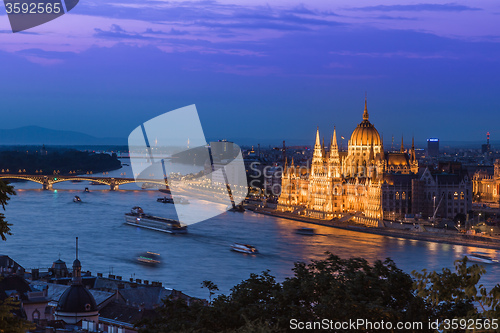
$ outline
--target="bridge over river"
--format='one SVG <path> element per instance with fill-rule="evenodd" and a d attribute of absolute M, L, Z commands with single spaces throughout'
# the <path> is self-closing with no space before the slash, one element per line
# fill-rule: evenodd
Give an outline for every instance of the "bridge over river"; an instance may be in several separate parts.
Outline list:
<path fill-rule="evenodd" d="M 151 179 L 137 180 L 130 178 L 98 177 L 85 175 L 77 176 L 45 175 L 11 174 L 0 174 L 0 179 L 14 179 L 30 181 L 38 183 L 42 185 L 44 190 L 52 190 L 53 184 L 68 181 L 89 181 L 108 185 L 112 191 L 118 190 L 120 185 L 137 182 L 141 182 L 150 184 L 167 185 L 167 181 Z"/>

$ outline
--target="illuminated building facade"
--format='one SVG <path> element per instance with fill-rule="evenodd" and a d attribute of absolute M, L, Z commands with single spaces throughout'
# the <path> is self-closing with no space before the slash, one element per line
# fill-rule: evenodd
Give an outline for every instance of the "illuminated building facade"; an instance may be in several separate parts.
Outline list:
<path fill-rule="evenodd" d="M 474 197 L 475 201 L 483 203 L 493 203 L 497 204 L 500 203 L 500 160 L 496 160 L 494 166 L 494 175 L 488 174 L 486 170 L 481 170 L 476 172 L 473 177 L 473 189 Z"/>
<path fill-rule="evenodd" d="M 418 162 L 416 158 L 414 143 L 407 154 L 402 141 L 400 152 L 385 152 L 380 135 L 369 119 L 366 100 L 363 115 L 363 120 L 354 130 L 348 143 L 348 151 L 339 151 L 335 127 L 328 149 L 320 139 L 319 128 L 316 133 L 316 138 L 311 165 L 307 167 L 296 167 L 292 159 L 291 165 L 285 165 L 282 178 L 282 191 L 278 204 L 278 210 L 300 213 L 317 218 L 332 218 L 347 213 L 356 214 L 357 218 L 367 225 L 377 225 L 379 220 L 384 219 L 383 192 L 392 192 L 401 184 L 388 178 L 388 175 L 412 175 L 418 173 Z M 406 200 L 411 200 L 411 183 L 409 189 L 405 187 L 398 195 Z"/>

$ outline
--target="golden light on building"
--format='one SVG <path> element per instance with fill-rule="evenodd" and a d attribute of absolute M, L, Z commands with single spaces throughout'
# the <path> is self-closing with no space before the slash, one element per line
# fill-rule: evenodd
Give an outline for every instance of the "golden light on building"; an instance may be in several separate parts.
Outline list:
<path fill-rule="evenodd" d="M 304 171 L 304 167 L 295 167 L 293 158 L 290 165 L 285 163 L 282 179 L 282 191 L 278 203 L 278 210 L 293 212 L 301 208 L 305 214 L 315 218 L 330 219 L 348 213 L 360 214 L 354 219 L 362 223 L 375 226 L 383 216 L 382 201 L 382 186 L 384 182 L 384 175 L 388 172 L 397 172 L 401 174 L 412 174 L 418 172 L 418 162 L 415 155 L 414 142 L 408 155 L 405 151 L 403 141 L 400 152 L 385 153 L 382 139 L 375 127 L 369 120 L 366 98 L 362 122 L 355 128 L 348 143 L 347 151 L 343 151 L 338 147 L 336 128 L 334 127 L 329 148 L 321 141 L 319 127 L 317 130 L 311 166 Z M 403 200 L 407 199 L 406 192 L 402 193 Z M 396 198 L 400 197 L 399 191 Z"/>

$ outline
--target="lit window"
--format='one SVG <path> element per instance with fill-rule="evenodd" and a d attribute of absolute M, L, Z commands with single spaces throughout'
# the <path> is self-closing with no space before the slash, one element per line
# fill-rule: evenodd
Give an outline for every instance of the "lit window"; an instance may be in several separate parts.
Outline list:
<path fill-rule="evenodd" d="M 396 200 L 399 200 L 399 192 L 396 192 Z"/>

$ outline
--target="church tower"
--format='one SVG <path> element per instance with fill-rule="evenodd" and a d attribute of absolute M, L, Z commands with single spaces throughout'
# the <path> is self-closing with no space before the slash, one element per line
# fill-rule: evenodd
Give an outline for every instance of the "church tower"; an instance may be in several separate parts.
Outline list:
<path fill-rule="evenodd" d="M 411 172 L 415 174 L 418 173 L 418 161 L 416 157 L 414 141 L 414 136 L 412 139 L 412 145 L 410 153 L 410 160 Z"/>

